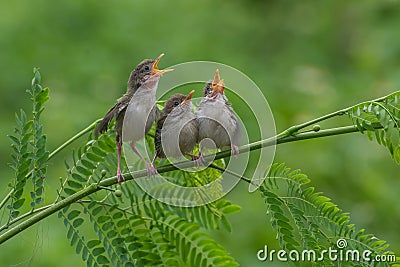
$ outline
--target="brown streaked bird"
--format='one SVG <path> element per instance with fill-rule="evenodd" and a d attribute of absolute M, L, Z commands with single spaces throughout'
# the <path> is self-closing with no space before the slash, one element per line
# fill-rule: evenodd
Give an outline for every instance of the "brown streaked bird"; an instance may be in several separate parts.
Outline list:
<path fill-rule="evenodd" d="M 156 157 L 165 158 L 179 158 L 185 155 L 191 156 L 193 159 L 193 155 L 188 153 L 194 149 L 198 139 L 198 125 L 192 110 L 192 104 L 191 100 L 194 93 L 194 89 L 186 96 L 182 94 L 175 94 L 170 97 L 166 103 L 161 116 L 157 123 L 155 138 L 155 155 L 153 161 L 153 168 Z"/>
<path fill-rule="evenodd" d="M 131 72 L 127 86 L 127 91 L 107 113 L 94 131 L 96 136 L 106 131 L 111 120 L 115 117 L 116 119 L 115 127 L 116 137 L 116 142 L 118 153 L 117 179 L 119 184 L 124 178 L 121 171 L 121 158 L 122 142 L 129 141 L 132 149 L 145 164 L 149 176 L 155 174 L 155 171 L 151 164 L 148 163 L 135 147 L 135 143 L 143 138 L 150 129 L 159 111 L 156 106 L 156 92 L 159 80 L 163 73 L 171 71 L 173 69 L 158 70 L 158 64 L 161 58 L 165 54 L 162 54 L 153 60 L 149 59 L 144 60 Z"/>
<path fill-rule="evenodd" d="M 219 70 L 217 69 L 210 85 L 209 81 L 204 88 L 203 97 L 195 114 L 199 127 L 199 141 L 206 139 L 211 139 L 214 143 L 216 148 L 221 148 L 225 146 L 230 146 L 232 150 L 232 154 L 236 156 L 238 155 L 238 147 L 241 138 L 241 134 L 237 118 L 232 108 L 230 103 L 224 93 L 225 86 L 224 81 L 220 79 Z M 199 160 L 202 161 L 202 148 L 215 148 L 210 142 L 205 140 L 201 145 L 200 149 Z"/>
<path fill-rule="evenodd" d="M 206 84 L 204 88 L 203 89 L 203 97 L 209 96 L 212 91 L 212 84 L 213 80 L 209 80 Z"/>

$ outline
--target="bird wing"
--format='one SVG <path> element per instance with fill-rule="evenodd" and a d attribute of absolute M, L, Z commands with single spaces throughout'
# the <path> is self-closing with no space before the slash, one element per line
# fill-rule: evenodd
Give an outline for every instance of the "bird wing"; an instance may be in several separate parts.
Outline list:
<path fill-rule="evenodd" d="M 114 117 L 118 117 L 120 114 L 124 113 L 129 103 L 129 101 L 127 101 L 127 97 L 123 96 L 125 97 L 120 98 L 114 106 L 110 108 L 102 120 L 97 126 L 94 132 L 95 136 L 97 136 L 107 130 L 109 124 Z"/>
<path fill-rule="evenodd" d="M 156 125 L 156 131 L 154 140 L 155 150 L 157 154 L 158 157 L 165 158 L 165 155 L 162 146 L 161 137 L 161 133 L 163 125 L 167 117 L 167 116 L 162 113 L 163 112 L 157 111 L 160 113 Z"/>

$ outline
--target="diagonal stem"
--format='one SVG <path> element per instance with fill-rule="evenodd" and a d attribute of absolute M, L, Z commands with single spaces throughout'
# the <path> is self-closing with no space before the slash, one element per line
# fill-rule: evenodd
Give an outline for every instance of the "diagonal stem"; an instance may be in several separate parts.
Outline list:
<path fill-rule="evenodd" d="M 101 119 L 99 119 L 95 121 L 72 137 L 62 144 L 52 152 L 49 154 L 48 161 L 66 147 L 85 134 L 93 130 L 97 124 L 97 123 L 101 121 Z"/>
<path fill-rule="evenodd" d="M 344 115 L 353 108 L 360 105 L 375 102 L 379 102 L 384 100 L 392 95 L 399 93 L 395 92 L 391 94 L 371 101 L 367 101 L 357 105 L 328 114 L 310 121 L 297 125 L 291 127 L 276 136 L 246 145 L 239 148 L 239 153 L 244 153 L 270 146 L 291 142 L 337 135 L 357 132 L 361 131 L 355 125 L 328 129 L 317 132 L 299 132 L 300 130 L 319 122 L 338 116 Z M 102 180 L 100 183 L 90 185 L 84 189 L 56 203 L 19 224 L 15 226 L 0 236 L 0 244 L 5 242 L 13 236 L 68 205 L 89 195 L 105 187 L 110 186 L 117 183 L 117 176 Z M 50 154 L 49 159 L 84 134 L 92 130 L 98 121 L 93 122 L 93 123 L 63 144 Z M 159 167 L 157 170 L 159 174 L 179 169 L 183 169 L 194 166 L 194 162 L 181 162 L 173 165 L 171 164 Z M 225 150 L 213 155 L 209 155 L 203 158 L 206 162 L 231 156 L 231 150 Z M 146 170 L 140 170 L 135 172 L 126 174 L 126 181 L 146 176 L 147 174 Z M 12 193 L 11 191 L 0 204 L 0 209 L 5 205 Z M 382 129 L 381 125 L 373 125 L 374 129 Z"/>
<path fill-rule="evenodd" d="M 107 187 L 117 183 L 117 175 L 103 180 L 99 183 L 92 184 L 80 191 L 50 206 L 46 209 L 34 215 L 28 219 L 15 226 L 0 236 L 0 244 L 1 244 L 25 229 L 65 207 L 97 191 L 102 190 L 102 187 Z M 246 145 L 239 148 L 239 153 L 243 153 L 274 145 L 302 140 L 338 135 L 357 132 L 360 131 L 354 126 L 345 126 L 347 127 L 342 127 L 324 130 L 317 132 L 308 132 L 300 133 L 294 136 L 278 137 L 273 137 Z M 178 169 L 184 169 L 190 167 L 194 167 L 195 163 L 186 161 L 175 164 L 174 165 L 170 164 L 159 167 L 157 170 L 159 174 L 172 171 Z M 125 181 L 147 176 L 147 170 L 139 170 L 134 172 L 124 174 L 125 178 Z M 216 159 L 224 158 L 230 156 L 232 150 L 228 150 L 204 157 L 205 161 L 209 161 Z M 376 126 L 376 130 L 382 127 Z"/>

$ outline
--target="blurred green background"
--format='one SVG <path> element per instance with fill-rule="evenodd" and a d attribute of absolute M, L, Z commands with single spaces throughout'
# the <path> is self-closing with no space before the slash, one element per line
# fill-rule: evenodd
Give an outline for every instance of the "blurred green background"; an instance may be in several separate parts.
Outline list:
<path fill-rule="evenodd" d="M 362 101 L 382 96 L 399 89 L 400 79 L 400 2 L 392 0 L 372 1 L 227 1 L 146 1 L 90 1 L 73 0 L 58 2 L 43 0 L 1 1 L 0 8 L 0 91 L 0 116 L 2 124 L 0 131 L 0 197 L 8 192 L 7 185 L 13 174 L 6 164 L 10 159 L 9 141 L 6 136 L 14 128 L 14 113 L 21 108 L 29 111 L 30 105 L 26 90 L 30 85 L 33 67 L 40 67 L 44 85 L 51 88 L 51 99 L 43 116 L 50 150 L 103 114 L 125 90 L 128 76 L 133 67 L 144 58 L 153 58 L 163 51 L 166 55 L 160 64 L 161 68 L 187 61 L 200 60 L 218 61 L 241 70 L 257 83 L 267 98 L 274 114 L 278 132 L 287 127 Z M 393 251 L 400 257 L 400 188 L 399 169 L 385 149 L 360 134 L 347 135 L 281 145 L 277 147 L 276 162 L 286 162 L 291 168 L 301 168 L 310 178 L 317 191 L 322 191 L 344 210 L 351 213 L 352 222 L 390 243 Z M 67 241 L 65 229 L 61 221 L 54 216 L 7 242 L 0 249 L 1 266 L 84 266 Z M 242 212 L 231 217 L 233 224 L 233 233 L 214 233 L 216 237 L 243 266 L 257 266 L 256 252 L 266 244 L 272 248 L 278 248 L 263 201 L 258 194 L 248 194 L 246 184 L 240 184 L 228 195 L 229 199 L 243 207 Z M 64 175 L 63 161 L 70 154 L 62 152 L 51 162 L 46 182 L 47 200 L 51 201 L 60 176 Z"/>

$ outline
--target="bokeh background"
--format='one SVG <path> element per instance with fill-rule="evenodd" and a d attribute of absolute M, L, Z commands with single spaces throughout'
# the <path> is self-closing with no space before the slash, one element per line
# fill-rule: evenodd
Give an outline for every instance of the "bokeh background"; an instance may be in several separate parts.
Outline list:
<path fill-rule="evenodd" d="M 160 1 L 128 0 L 115 1 L 73 0 L 58 2 L 43 0 L 30 1 L 19 0 L 0 2 L 0 119 L 0 196 L 5 196 L 12 173 L 7 163 L 10 159 L 9 141 L 6 136 L 14 128 L 14 113 L 21 108 L 29 111 L 30 105 L 26 90 L 30 85 L 33 67 L 40 67 L 44 84 L 51 88 L 51 98 L 42 117 L 48 137 L 48 148 L 52 149 L 102 115 L 126 89 L 126 81 L 131 70 L 141 59 L 156 57 L 161 51 L 166 54 L 159 67 L 195 60 L 217 61 L 239 69 L 256 82 L 267 98 L 274 114 L 278 131 L 290 126 L 362 101 L 382 96 L 399 89 L 400 79 L 400 2 L 392 0 L 339 1 L 227 1 Z M 351 215 L 352 222 L 390 243 L 393 251 L 400 257 L 400 191 L 399 166 L 394 163 L 385 149 L 359 133 L 281 145 L 277 147 L 276 162 L 286 162 L 291 168 L 301 168 L 311 179 L 314 186 Z M 84 266 L 66 239 L 66 231 L 60 220 L 54 215 L 0 247 L 1 266 Z M 246 184 L 240 184 L 226 197 L 243 207 L 242 212 L 231 217 L 233 225 L 233 233 L 212 233 L 243 266 L 255 266 L 259 264 L 255 253 L 266 245 L 272 248 L 278 248 L 263 201 L 258 194 L 248 194 Z M 60 177 L 64 175 L 63 162 L 70 154 L 61 152 L 51 163 L 46 184 L 47 200 L 51 201 Z"/>

